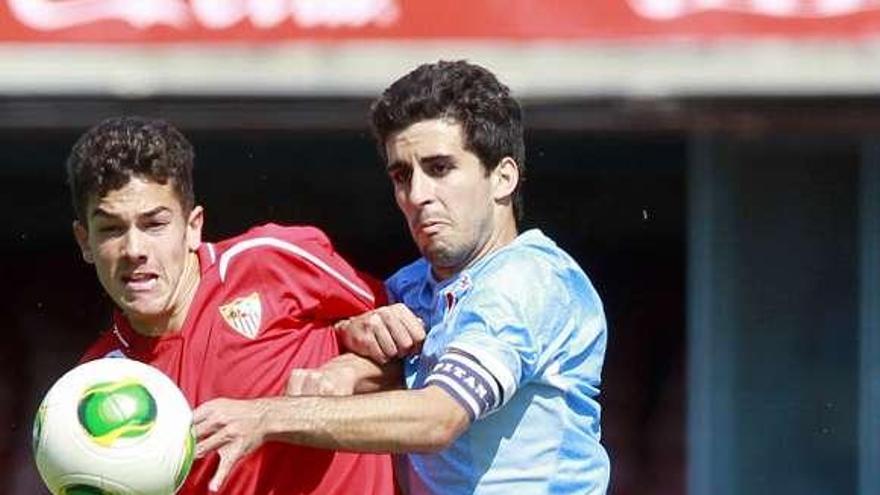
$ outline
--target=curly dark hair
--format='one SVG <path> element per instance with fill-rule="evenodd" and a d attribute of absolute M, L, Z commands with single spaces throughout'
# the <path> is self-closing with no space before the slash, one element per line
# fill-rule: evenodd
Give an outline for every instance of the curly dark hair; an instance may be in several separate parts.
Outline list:
<path fill-rule="evenodd" d="M 465 148 L 477 156 L 488 173 L 495 169 L 502 159 L 509 156 L 515 160 L 519 168 L 520 180 L 513 196 L 514 209 L 517 217 L 521 217 L 522 205 L 520 186 L 525 178 L 525 152 L 521 106 L 511 95 L 508 87 L 503 84 L 486 68 L 464 61 L 441 61 L 422 65 L 393 83 L 371 106 L 371 123 L 381 159 L 386 160 L 384 144 L 390 135 L 421 121 L 440 118 L 453 120 L 463 127 Z"/>
<path fill-rule="evenodd" d="M 95 197 L 99 198 L 111 191 L 125 186 L 133 176 L 144 177 L 161 184 L 171 182 L 183 208 L 184 213 L 189 213 L 194 205 L 192 173 L 194 161 L 194 153 L 191 143 L 171 124 L 162 120 L 132 116 L 108 118 L 84 133 L 74 145 L 66 161 L 67 178 L 77 218 L 84 224 L 87 220 L 87 205 L 90 198 Z"/>

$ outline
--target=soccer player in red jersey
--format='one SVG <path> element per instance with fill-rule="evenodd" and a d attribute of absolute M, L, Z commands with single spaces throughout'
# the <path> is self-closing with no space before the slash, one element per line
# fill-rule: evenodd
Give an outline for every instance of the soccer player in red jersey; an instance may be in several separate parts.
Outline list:
<path fill-rule="evenodd" d="M 202 243 L 203 208 L 195 204 L 192 183 L 193 149 L 185 137 L 167 122 L 134 118 L 112 118 L 101 123 L 84 134 L 74 146 L 67 161 L 67 171 L 77 217 L 73 229 L 85 261 L 94 265 L 101 284 L 116 306 L 112 327 L 89 348 L 82 361 L 111 356 L 135 359 L 160 368 L 177 383 L 193 407 L 216 397 L 251 398 L 283 394 L 292 369 L 318 367 L 340 353 L 332 325 L 339 320 L 368 310 L 385 301 L 382 286 L 364 278 L 335 253 L 327 237 L 318 228 L 265 225 L 234 238 L 215 243 Z M 268 442 L 235 467 L 221 493 L 238 495 L 349 494 L 394 494 L 391 461 L 387 455 L 339 452 Z M 217 455 L 197 460 L 179 494 L 205 494 L 218 463 Z"/>

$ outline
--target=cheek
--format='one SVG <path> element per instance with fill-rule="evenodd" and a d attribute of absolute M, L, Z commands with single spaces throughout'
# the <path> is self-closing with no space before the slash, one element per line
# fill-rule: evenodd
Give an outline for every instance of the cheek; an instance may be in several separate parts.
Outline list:
<path fill-rule="evenodd" d="M 491 199 L 486 200 L 488 196 L 477 191 L 469 191 L 477 194 L 461 194 L 451 199 L 450 204 L 453 205 L 451 214 L 464 224 L 476 228 L 478 224 L 482 223 L 485 217 L 491 215 Z"/>
<path fill-rule="evenodd" d="M 396 190 L 394 194 L 396 203 L 399 209 L 407 218 L 411 218 L 412 209 L 410 203 L 406 199 L 406 194 L 400 190 Z"/>
<path fill-rule="evenodd" d="M 109 284 L 113 281 L 114 268 L 116 265 L 115 260 L 107 256 L 101 252 L 96 252 L 92 262 L 99 280 L 109 289 Z"/>
<path fill-rule="evenodd" d="M 116 258 L 114 255 L 114 250 L 112 246 L 107 243 L 93 246 L 92 251 L 95 265 L 99 271 L 110 271 L 111 267 L 115 264 Z"/>
<path fill-rule="evenodd" d="M 169 268 L 177 268 L 177 265 L 183 265 L 183 261 L 185 258 L 184 250 L 180 248 L 177 244 L 166 246 L 155 246 L 159 249 L 153 251 L 154 255 L 154 259 L 157 263 L 165 266 Z"/>
<path fill-rule="evenodd" d="M 186 263 L 187 258 L 190 252 L 186 243 L 180 239 L 170 240 L 166 243 L 159 242 L 153 245 L 155 255 L 154 259 L 158 268 L 161 267 L 167 272 L 177 274 L 182 272 Z"/>

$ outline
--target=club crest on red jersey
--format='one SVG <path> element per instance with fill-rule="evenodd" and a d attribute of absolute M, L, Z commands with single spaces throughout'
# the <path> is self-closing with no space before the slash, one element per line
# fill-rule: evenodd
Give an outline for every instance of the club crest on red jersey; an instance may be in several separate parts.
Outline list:
<path fill-rule="evenodd" d="M 247 296 L 237 298 L 227 304 L 220 306 L 219 311 L 228 325 L 233 329 L 245 337 L 252 339 L 256 338 L 261 325 L 262 309 L 259 293 L 255 292 Z"/>

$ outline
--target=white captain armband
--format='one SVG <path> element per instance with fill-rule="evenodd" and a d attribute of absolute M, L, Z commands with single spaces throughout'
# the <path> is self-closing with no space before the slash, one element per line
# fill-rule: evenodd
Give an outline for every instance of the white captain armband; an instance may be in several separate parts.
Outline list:
<path fill-rule="evenodd" d="M 471 421 L 485 416 L 494 411 L 504 403 L 503 390 L 494 376 L 472 356 L 459 350 L 454 349 L 446 352 L 439 360 L 433 368 L 425 383 L 427 385 L 435 385 L 441 388 L 451 395 L 467 411 Z"/>

